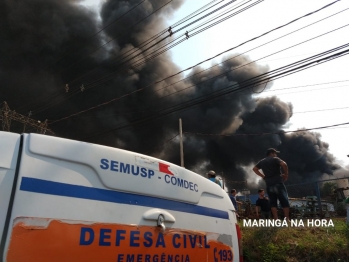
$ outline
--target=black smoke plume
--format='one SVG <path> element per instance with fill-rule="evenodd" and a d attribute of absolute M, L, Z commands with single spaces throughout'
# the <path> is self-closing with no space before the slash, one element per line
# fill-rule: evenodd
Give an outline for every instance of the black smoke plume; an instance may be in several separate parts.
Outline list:
<path fill-rule="evenodd" d="M 211 93 L 268 71 L 267 67 L 252 63 L 240 69 L 235 68 L 252 61 L 246 56 L 239 56 L 202 73 L 198 72 L 203 69 L 198 67 L 191 72 L 191 78 L 164 88 L 184 77 L 177 76 L 105 106 L 54 124 L 50 126 L 59 136 L 117 147 L 158 157 L 179 164 L 179 152 L 178 139 L 164 145 L 165 141 L 178 133 L 178 119 L 182 117 L 184 132 L 214 134 L 235 134 L 235 136 L 203 136 L 185 133 L 185 167 L 204 175 L 209 168 L 223 174 L 229 180 L 240 181 L 255 176 L 250 172 L 253 165 L 264 156 L 265 149 L 275 147 L 281 150 L 281 156 L 290 166 L 290 183 L 318 179 L 324 174 L 332 175 L 339 167 L 335 162 L 334 156 L 329 153 L 329 145 L 321 140 L 320 134 L 313 132 L 251 136 L 245 134 L 281 132 L 292 116 L 292 105 L 281 101 L 276 97 L 254 99 L 253 91 L 261 91 L 262 87 L 256 87 L 213 100 L 142 125 L 133 125 L 124 129 L 98 134 L 152 115 L 170 106 Z M 166 53 L 137 68 L 115 72 L 121 66 L 120 57 L 146 40 L 167 27 L 166 18 L 174 13 L 183 1 L 174 1 L 137 25 L 132 26 L 168 2 L 167 0 L 147 0 L 127 15 L 121 16 L 140 1 L 133 0 L 126 1 L 116 0 L 105 1 L 99 13 L 86 7 L 76 0 L 0 0 L 0 69 L 1 89 L 0 102 L 7 101 L 11 108 L 25 115 L 33 109 L 33 118 L 55 120 L 147 86 L 180 70 L 171 60 L 170 54 Z M 113 77 L 77 95 L 66 98 L 65 85 L 72 82 L 71 91 L 111 74 Z M 249 185 L 257 188 L 263 185 L 256 182 Z M 100 34 L 93 35 L 106 26 Z M 111 42 L 100 48 L 107 41 Z M 182 90 L 174 95 L 169 94 Z"/>

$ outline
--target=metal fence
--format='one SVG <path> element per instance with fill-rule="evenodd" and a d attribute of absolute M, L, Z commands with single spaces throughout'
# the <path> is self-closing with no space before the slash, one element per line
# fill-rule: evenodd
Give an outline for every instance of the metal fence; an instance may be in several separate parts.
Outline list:
<path fill-rule="evenodd" d="M 321 218 L 340 216 L 346 216 L 346 206 L 344 201 L 349 195 L 349 177 L 342 177 L 344 178 L 339 178 L 310 182 L 286 185 L 288 193 L 290 205 L 290 218 L 322 217 Z M 243 217 L 248 217 L 253 218 L 255 215 L 255 204 L 258 197 L 256 190 L 251 189 L 251 193 L 247 195 L 236 197 L 240 202 L 238 213 Z M 248 187 L 241 185 L 241 187 L 237 186 L 237 191 L 241 192 Z M 279 214 L 282 219 L 283 213 L 281 206 L 279 206 Z"/>
<path fill-rule="evenodd" d="M 344 177 L 342 178 L 338 178 L 318 181 L 287 185 L 287 189 L 289 197 L 291 209 L 296 216 L 301 217 L 321 217 L 346 216 L 346 207 L 344 201 L 349 195 L 349 186 L 348 177 Z"/>

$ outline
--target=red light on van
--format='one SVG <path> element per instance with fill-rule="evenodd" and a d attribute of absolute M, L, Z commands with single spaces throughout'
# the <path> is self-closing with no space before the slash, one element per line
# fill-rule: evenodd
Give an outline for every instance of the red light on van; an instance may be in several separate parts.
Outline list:
<path fill-rule="evenodd" d="M 242 236 L 240 228 L 238 224 L 236 224 L 236 229 L 238 241 L 239 251 L 239 261 L 242 262 L 243 262 L 243 257 L 242 242 Z"/>

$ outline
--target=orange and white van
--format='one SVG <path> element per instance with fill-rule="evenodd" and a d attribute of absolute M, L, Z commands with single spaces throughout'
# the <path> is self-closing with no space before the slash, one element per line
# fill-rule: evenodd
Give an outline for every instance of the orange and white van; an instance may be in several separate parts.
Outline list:
<path fill-rule="evenodd" d="M 132 262 L 162 262 L 241 261 L 240 231 L 237 222 L 234 208 L 226 192 L 216 184 L 201 176 L 179 166 L 152 157 L 114 148 L 37 134 L 17 134 L 0 131 L 0 262 L 67 262 L 71 261 Z"/>

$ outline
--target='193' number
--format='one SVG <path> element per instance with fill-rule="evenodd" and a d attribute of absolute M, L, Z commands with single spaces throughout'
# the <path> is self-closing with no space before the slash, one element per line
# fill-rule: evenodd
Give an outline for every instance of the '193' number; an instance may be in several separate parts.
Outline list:
<path fill-rule="evenodd" d="M 216 247 L 214 250 L 214 256 L 215 262 L 224 261 L 232 261 L 233 257 L 232 251 L 230 250 L 221 250 L 217 252 L 217 251 Z"/>

